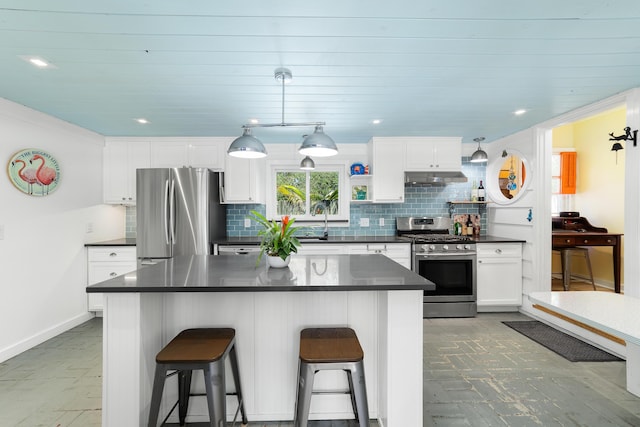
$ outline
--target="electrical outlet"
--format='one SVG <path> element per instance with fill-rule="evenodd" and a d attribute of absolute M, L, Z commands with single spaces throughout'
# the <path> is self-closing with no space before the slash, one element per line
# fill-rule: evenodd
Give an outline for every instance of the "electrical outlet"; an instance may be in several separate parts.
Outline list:
<path fill-rule="evenodd" d="M 385 225 L 385 221 L 384 218 L 379 218 L 379 226 L 382 227 Z"/>
<path fill-rule="evenodd" d="M 360 226 L 363 227 L 369 227 L 369 218 L 360 218 Z"/>
<path fill-rule="evenodd" d="M 249 228 L 251 225 L 251 220 L 249 218 L 245 218 L 244 221 L 244 228 Z"/>
<path fill-rule="evenodd" d="M 86 233 L 92 233 L 93 231 L 93 224 L 92 222 L 88 222 L 87 224 L 86 222 Z"/>

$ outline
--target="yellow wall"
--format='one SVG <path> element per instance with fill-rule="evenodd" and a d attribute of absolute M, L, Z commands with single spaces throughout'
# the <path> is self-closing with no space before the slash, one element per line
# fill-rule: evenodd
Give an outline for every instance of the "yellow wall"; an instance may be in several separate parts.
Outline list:
<path fill-rule="evenodd" d="M 625 175 L 624 171 L 625 151 L 629 142 L 622 142 L 624 149 L 617 152 L 618 157 L 616 162 L 616 153 L 610 150 L 614 141 L 609 141 L 609 132 L 620 135 L 626 125 L 626 108 L 622 107 L 578 122 L 553 129 L 553 147 L 575 148 L 577 155 L 577 191 L 575 197 L 575 209 L 593 225 L 607 228 L 610 232 L 624 233 L 624 189 Z M 613 284 L 613 271 L 610 248 L 590 248 L 590 257 L 596 281 Z M 588 275 L 583 263 L 576 260 L 574 271 L 579 274 Z M 553 271 L 560 271 L 559 267 L 555 265 L 557 261 L 554 257 Z"/>

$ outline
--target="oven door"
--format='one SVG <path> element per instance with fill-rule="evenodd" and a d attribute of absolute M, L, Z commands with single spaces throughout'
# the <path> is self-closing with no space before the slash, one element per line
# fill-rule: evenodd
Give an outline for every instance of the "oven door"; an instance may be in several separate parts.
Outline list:
<path fill-rule="evenodd" d="M 414 255 L 413 271 L 431 281 L 436 285 L 435 290 L 424 292 L 424 302 L 475 302 L 477 298 L 476 281 L 476 253 L 458 254 L 431 254 L 418 254 Z"/>

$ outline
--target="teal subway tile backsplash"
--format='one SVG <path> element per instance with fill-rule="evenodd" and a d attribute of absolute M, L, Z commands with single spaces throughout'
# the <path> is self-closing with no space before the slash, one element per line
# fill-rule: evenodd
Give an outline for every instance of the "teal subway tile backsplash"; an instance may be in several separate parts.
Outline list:
<path fill-rule="evenodd" d="M 395 234 L 395 218 L 402 216 L 449 216 L 449 206 L 447 202 L 451 200 L 469 200 L 472 186 L 474 181 L 478 184 L 480 180 L 485 180 L 486 168 L 485 164 L 474 164 L 469 162 L 470 157 L 462 157 L 462 172 L 468 177 L 468 182 L 451 184 L 440 187 L 405 187 L 405 203 L 395 204 L 351 204 L 349 227 L 329 227 L 329 236 L 387 236 Z M 247 237 L 256 236 L 261 227 L 253 221 L 248 229 L 244 227 L 244 221 L 253 209 L 265 215 L 266 209 L 265 205 L 249 204 L 227 205 L 227 236 L 232 237 Z M 486 219 L 485 210 L 479 210 L 477 205 L 456 205 L 455 214 L 482 214 L 481 221 L 482 234 L 486 233 Z M 135 237 L 135 207 L 127 207 L 126 212 L 126 237 Z M 369 227 L 359 227 L 361 218 L 369 218 Z M 380 218 L 384 218 L 384 226 L 379 226 Z M 322 230 L 318 229 L 318 235 Z"/>

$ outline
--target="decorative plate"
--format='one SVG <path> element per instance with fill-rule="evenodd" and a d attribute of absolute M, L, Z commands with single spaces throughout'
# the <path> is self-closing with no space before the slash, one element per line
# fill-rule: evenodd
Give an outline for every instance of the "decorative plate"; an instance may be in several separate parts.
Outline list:
<path fill-rule="evenodd" d="M 57 189 L 60 179 L 60 169 L 58 161 L 51 155 L 43 150 L 35 149 L 24 149 L 14 154 L 9 161 L 7 167 L 8 176 L 13 185 L 23 193 L 34 196 L 46 196 Z"/>

